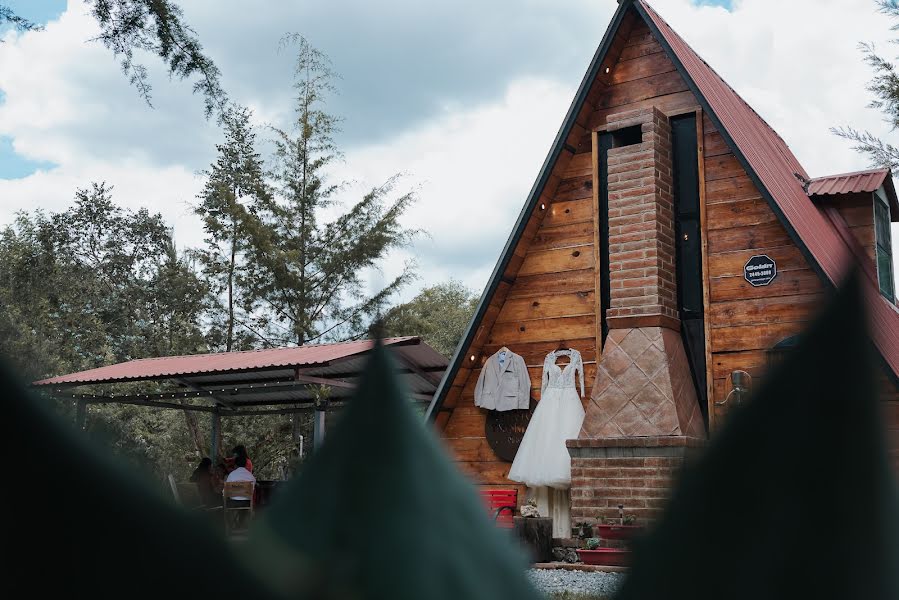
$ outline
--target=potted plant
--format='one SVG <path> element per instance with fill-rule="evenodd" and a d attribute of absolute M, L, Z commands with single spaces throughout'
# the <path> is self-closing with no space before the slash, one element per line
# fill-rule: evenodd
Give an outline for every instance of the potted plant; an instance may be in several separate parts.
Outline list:
<path fill-rule="evenodd" d="M 625 549 L 600 547 L 600 540 L 597 538 L 590 538 L 586 540 L 585 549 L 578 549 L 577 552 L 579 557 L 583 563 L 589 565 L 612 566 L 626 566 L 630 555 L 629 551 Z"/>
<path fill-rule="evenodd" d="M 605 519 L 605 521 L 597 525 L 597 533 L 601 539 L 616 540 L 630 540 L 643 529 L 641 526 L 636 524 L 637 518 L 633 515 L 627 515 L 616 519 Z"/>
<path fill-rule="evenodd" d="M 575 526 L 575 536 L 581 539 L 585 540 L 593 537 L 593 529 L 591 524 L 587 522 L 578 522 Z"/>

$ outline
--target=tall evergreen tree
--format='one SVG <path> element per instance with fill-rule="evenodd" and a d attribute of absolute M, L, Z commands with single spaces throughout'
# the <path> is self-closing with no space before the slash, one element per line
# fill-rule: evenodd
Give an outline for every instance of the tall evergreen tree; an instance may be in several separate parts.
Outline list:
<path fill-rule="evenodd" d="M 255 303 L 254 298 L 247 293 L 245 255 L 252 240 L 251 231 L 256 225 L 256 219 L 252 211 L 269 197 L 263 175 L 263 162 L 255 148 L 255 134 L 250 123 L 251 113 L 246 107 L 232 106 L 223 114 L 224 142 L 217 145 L 217 158 L 206 173 L 207 179 L 195 211 L 203 220 L 206 237 L 206 248 L 198 252 L 206 275 L 212 285 L 217 304 L 223 304 L 222 311 L 215 311 L 210 336 L 213 346 L 229 351 L 236 348 L 252 347 L 255 341 L 254 328 L 250 324 Z"/>
<path fill-rule="evenodd" d="M 303 344 L 331 339 L 344 339 L 363 334 L 371 318 L 385 307 L 391 296 L 414 277 L 412 265 L 407 264 L 402 273 L 373 294 L 366 294 L 364 277 L 392 250 L 407 246 L 417 232 L 402 226 L 400 218 L 416 199 L 412 191 L 394 196 L 397 175 L 370 190 L 344 212 L 332 220 L 326 220 L 325 210 L 337 211 L 339 192 L 347 190 L 347 182 L 333 182 L 328 171 L 342 157 L 333 139 L 339 128 L 339 119 L 325 111 L 324 103 L 335 90 L 333 82 L 336 76 L 327 57 L 297 34 L 284 39 L 299 46 L 295 67 L 295 118 L 291 130 L 273 128 L 275 139 L 274 163 L 271 175 L 276 193 L 272 199 L 259 203 L 259 215 L 265 226 L 258 234 L 251 251 L 254 263 L 259 267 L 253 276 L 254 290 L 271 316 L 272 338 L 280 343 Z"/>
<path fill-rule="evenodd" d="M 863 43 L 861 47 L 865 57 L 865 62 L 875 71 L 875 76 L 867 88 L 874 96 L 869 106 L 882 111 L 885 116 L 885 121 L 890 124 L 891 131 L 895 131 L 899 126 L 899 73 L 895 64 L 875 51 L 873 44 Z M 899 168 L 899 147 L 889 143 L 882 138 L 868 131 L 863 131 L 848 126 L 831 129 L 834 133 L 853 142 L 856 150 L 868 155 L 874 165 L 890 168 L 895 171 Z M 898 21 L 891 26 L 892 31 L 899 31 L 899 0 L 877 0 L 877 4 L 881 12 Z M 899 39 L 894 39 L 893 43 L 899 43 Z"/>

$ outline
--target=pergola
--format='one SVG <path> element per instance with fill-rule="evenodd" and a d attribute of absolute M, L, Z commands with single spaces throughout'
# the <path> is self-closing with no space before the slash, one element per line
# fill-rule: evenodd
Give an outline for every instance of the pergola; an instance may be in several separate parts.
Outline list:
<path fill-rule="evenodd" d="M 212 418 L 212 453 L 217 447 L 221 417 L 285 414 L 314 411 L 314 446 L 320 445 L 325 433 L 325 412 L 339 407 L 354 393 L 374 340 L 248 351 L 139 359 L 37 381 L 32 385 L 48 392 L 51 397 L 77 402 L 77 422 L 82 427 L 88 404 L 114 403 L 209 413 Z M 395 358 L 398 376 L 402 379 L 412 402 L 430 403 L 448 363 L 447 359 L 417 337 L 384 338 L 383 343 Z M 115 394 L 94 391 L 99 387 L 131 382 L 153 382 L 153 391 Z M 92 386 L 94 393 L 86 393 L 78 387 Z"/>

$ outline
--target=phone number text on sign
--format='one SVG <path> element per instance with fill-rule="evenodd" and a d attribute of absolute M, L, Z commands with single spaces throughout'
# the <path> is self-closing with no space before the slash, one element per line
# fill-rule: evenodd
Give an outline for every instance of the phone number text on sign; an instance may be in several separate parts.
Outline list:
<path fill-rule="evenodd" d="M 766 255 L 755 255 L 748 260 L 744 267 L 744 277 L 749 284 L 755 287 L 767 286 L 774 280 L 777 274 L 776 262 Z"/>

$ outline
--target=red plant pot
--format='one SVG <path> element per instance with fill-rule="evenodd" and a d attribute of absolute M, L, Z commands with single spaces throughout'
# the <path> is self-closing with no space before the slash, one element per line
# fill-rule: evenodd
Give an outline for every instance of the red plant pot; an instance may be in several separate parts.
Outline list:
<path fill-rule="evenodd" d="M 600 548 L 593 550 L 586 550 L 578 549 L 577 552 L 582 562 L 588 565 L 613 566 L 625 566 L 629 564 L 630 558 L 630 551 L 616 548 Z"/>
<path fill-rule="evenodd" d="M 598 537 L 602 539 L 615 540 L 629 540 L 636 536 L 643 528 L 638 525 L 601 525 L 594 525 L 598 532 Z"/>

